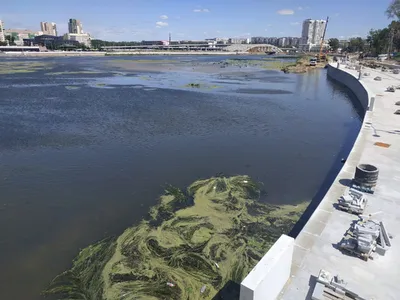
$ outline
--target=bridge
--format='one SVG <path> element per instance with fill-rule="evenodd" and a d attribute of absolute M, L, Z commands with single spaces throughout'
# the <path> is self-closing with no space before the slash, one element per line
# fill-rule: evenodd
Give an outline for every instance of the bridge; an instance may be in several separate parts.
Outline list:
<path fill-rule="evenodd" d="M 228 51 L 250 52 L 275 52 L 279 53 L 283 52 L 282 49 L 281 49 L 276 46 L 269 44 L 233 44 L 229 46 L 226 48 L 230 50 Z"/>

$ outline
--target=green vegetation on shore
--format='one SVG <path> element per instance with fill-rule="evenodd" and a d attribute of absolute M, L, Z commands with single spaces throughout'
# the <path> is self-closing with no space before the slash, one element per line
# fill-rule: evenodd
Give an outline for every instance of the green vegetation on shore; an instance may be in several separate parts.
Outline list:
<path fill-rule="evenodd" d="M 82 250 L 74 261 L 71 269 L 56 277 L 44 294 L 58 294 L 61 299 L 122 299 L 126 300 L 179 299 L 210 299 L 230 280 L 240 282 L 255 265 L 282 233 L 288 233 L 300 216 L 306 207 L 306 203 L 296 206 L 278 206 L 265 204 L 258 201 L 260 193 L 259 186 L 247 176 L 221 177 L 195 181 L 185 191 L 172 186 L 167 186 L 159 204 L 151 208 L 147 219 L 128 229 L 116 239 L 111 238 L 90 246 Z"/>

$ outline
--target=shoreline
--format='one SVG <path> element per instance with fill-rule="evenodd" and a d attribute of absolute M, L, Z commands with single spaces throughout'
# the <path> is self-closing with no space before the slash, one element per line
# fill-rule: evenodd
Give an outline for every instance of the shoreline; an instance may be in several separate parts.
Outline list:
<path fill-rule="evenodd" d="M 142 55 L 146 56 L 155 55 L 229 55 L 256 55 L 246 52 L 221 52 L 209 51 L 211 52 L 203 51 L 149 51 L 111 52 L 88 51 L 78 52 L 74 52 L 69 52 L 4 52 L 0 53 L 0 57 L 71 57 L 82 56 L 86 57 L 95 56 L 129 56 Z"/>

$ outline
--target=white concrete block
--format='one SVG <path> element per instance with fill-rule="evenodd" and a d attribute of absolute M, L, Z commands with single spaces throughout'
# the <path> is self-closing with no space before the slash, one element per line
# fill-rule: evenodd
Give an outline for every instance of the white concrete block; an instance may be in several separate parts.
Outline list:
<path fill-rule="evenodd" d="M 291 269 L 294 246 L 294 239 L 286 235 L 282 235 L 241 283 L 240 300 L 271 300 L 276 299 L 289 278 Z"/>

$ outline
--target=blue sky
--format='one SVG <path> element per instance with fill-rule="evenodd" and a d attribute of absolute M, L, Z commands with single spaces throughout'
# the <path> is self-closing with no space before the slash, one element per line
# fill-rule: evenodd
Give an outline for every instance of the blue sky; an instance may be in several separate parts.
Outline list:
<path fill-rule="evenodd" d="M 383 14 L 390 1 L 386 0 L 338 0 L 334 1 L 318 0 L 166 0 L 68 0 L 61 1 L 47 0 L 38 1 L 25 0 L 11 0 L 1 7 L 0 18 L 5 24 L 5 28 L 21 28 L 35 30 L 40 30 L 40 21 L 56 22 L 60 35 L 66 32 L 69 17 L 79 19 L 83 24 L 84 31 L 89 32 L 95 38 L 118 41 L 129 40 L 168 40 L 168 32 L 172 32 L 172 39 L 200 39 L 216 37 L 286 36 L 301 36 L 301 22 L 307 18 L 324 19 L 329 15 L 330 19 L 327 31 L 327 37 L 349 38 L 355 36 L 365 36 L 371 28 L 383 28 L 391 21 Z"/>

